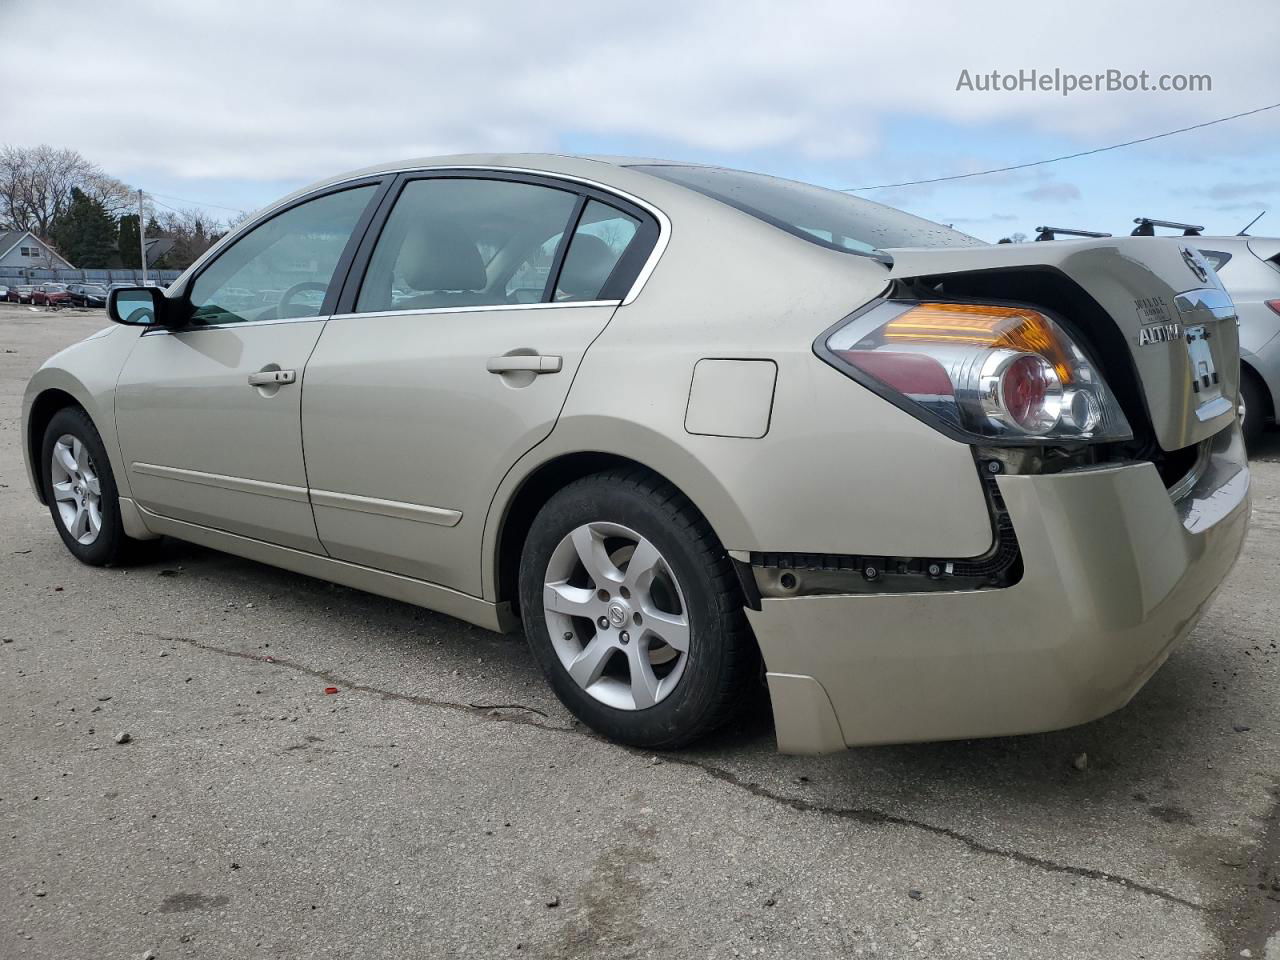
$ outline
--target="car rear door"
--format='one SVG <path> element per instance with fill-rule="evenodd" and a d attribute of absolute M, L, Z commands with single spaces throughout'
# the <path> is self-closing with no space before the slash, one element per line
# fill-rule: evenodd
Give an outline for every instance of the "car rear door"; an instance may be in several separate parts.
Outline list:
<path fill-rule="evenodd" d="M 183 308 L 190 321 L 180 327 L 148 329 L 140 336 L 121 373 L 116 392 L 116 422 L 136 503 L 151 513 L 302 550 L 321 552 L 309 503 L 300 432 L 300 397 L 305 365 L 317 341 L 359 239 L 371 218 L 380 184 L 377 180 L 334 189 L 291 205 L 245 233 L 210 261 L 186 288 Z"/>
<path fill-rule="evenodd" d="M 519 457 L 550 434 L 580 360 L 625 297 L 658 238 L 653 215 L 619 198 L 566 181 L 498 172 L 443 172 L 401 178 L 394 203 L 369 233 L 335 316 L 329 321 L 308 366 L 302 413 L 306 459 L 317 530 L 325 549 L 335 557 L 433 582 L 478 597 L 481 589 L 481 538 L 486 512 L 501 478 Z"/>

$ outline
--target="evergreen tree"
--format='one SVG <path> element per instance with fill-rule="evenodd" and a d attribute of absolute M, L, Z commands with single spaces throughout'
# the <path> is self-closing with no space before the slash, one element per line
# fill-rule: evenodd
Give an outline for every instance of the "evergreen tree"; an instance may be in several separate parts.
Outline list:
<path fill-rule="evenodd" d="M 119 221 L 117 247 L 117 256 L 121 267 L 136 269 L 140 267 L 140 240 L 138 228 L 139 219 L 137 214 L 129 214 L 121 217 Z"/>
<path fill-rule="evenodd" d="M 147 219 L 146 236 L 149 241 L 168 236 L 167 232 L 154 214 Z M 156 269 L 172 269 L 171 258 L 167 253 L 153 259 L 147 266 Z"/>
<path fill-rule="evenodd" d="M 67 207 L 50 225 L 50 236 L 59 253 L 78 268 L 105 268 L 111 266 L 117 252 L 117 226 L 101 202 L 89 196 L 73 186 Z"/>

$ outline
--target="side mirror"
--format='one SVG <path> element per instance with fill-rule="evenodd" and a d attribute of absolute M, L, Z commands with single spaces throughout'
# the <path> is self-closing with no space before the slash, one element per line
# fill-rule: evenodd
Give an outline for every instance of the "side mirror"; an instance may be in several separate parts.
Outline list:
<path fill-rule="evenodd" d="M 155 325 L 163 322 L 165 297 L 160 289 L 153 287 L 123 287 L 109 291 L 107 310 L 110 320 L 124 325 L 143 326 Z"/>

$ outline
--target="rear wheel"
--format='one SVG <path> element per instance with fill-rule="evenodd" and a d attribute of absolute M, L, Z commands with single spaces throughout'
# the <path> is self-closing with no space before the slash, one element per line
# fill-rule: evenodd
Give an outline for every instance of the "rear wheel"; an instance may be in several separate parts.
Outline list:
<path fill-rule="evenodd" d="M 1246 445 L 1250 450 L 1254 450 L 1265 429 L 1265 419 L 1268 408 L 1267 398 L 1264 387 L 1256 375 L 1242 366 L 1240 388 L 1241 401 L 1244 407 L 1242 422 L 1242 429 Z"/>
<path fill-rule="evenodd" d="M 586 477 L 558 492 L 537 515 L 525 543 L 520 566 L 521 607 L 528 642 L 559 699 L 583 722 L 613 740 L 648 748 L 675 748 L 702 737 L 727 721 L 747 699 L 758 670 L 758 654 L 743 614 L 740 593 L 726 553 L 708 524 L 685 497 L 668 484 L 641 470 L 622 470 Z"/>
<path fill-rule="evenodd" d="M 54 414 L 45 430 L 41 450 L 45 498 L 57 529 L 69 551 L 82 562 L 92 565 L 116 564 L 132 558 L 142 543 L 127 536 L 123 528 L 116 485 L 104 445 L 89 416 L 79 407 L 67 407 Z"/>

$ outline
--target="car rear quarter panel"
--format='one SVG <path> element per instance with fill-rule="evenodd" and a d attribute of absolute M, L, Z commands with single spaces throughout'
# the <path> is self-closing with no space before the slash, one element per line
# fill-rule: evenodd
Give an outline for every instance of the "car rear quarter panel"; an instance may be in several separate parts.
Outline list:
<path fill-rule="evenodd" d="M 824 363 L 812 351 L 813 340 L 826 328 L 887 288 L 887 270 L 871 259 L 825 250 L 721 205 L 695 197 L 669 197 L 663 207 L 673 224 L 669 245 L 639 298 L 619 311 L 586 354 L 553 433 L 512 468 L 498 492 L 486 528 L 485 596 L 496 596 L 496 555 L 505 509 L 526 477 L 557 456 L 586 451 L 616 454 L 644 464 L 677 485 L 706 516 L 727 549 L 952 557 L 979 556 L 992 545 L 991 523 L 970 447 L 940 434 Z M 705 358 L 770 360 L 778 366 L 768 433 L 759 438 L 695 435 L 686 430 L 686 415 L 695 365 Z"/>

